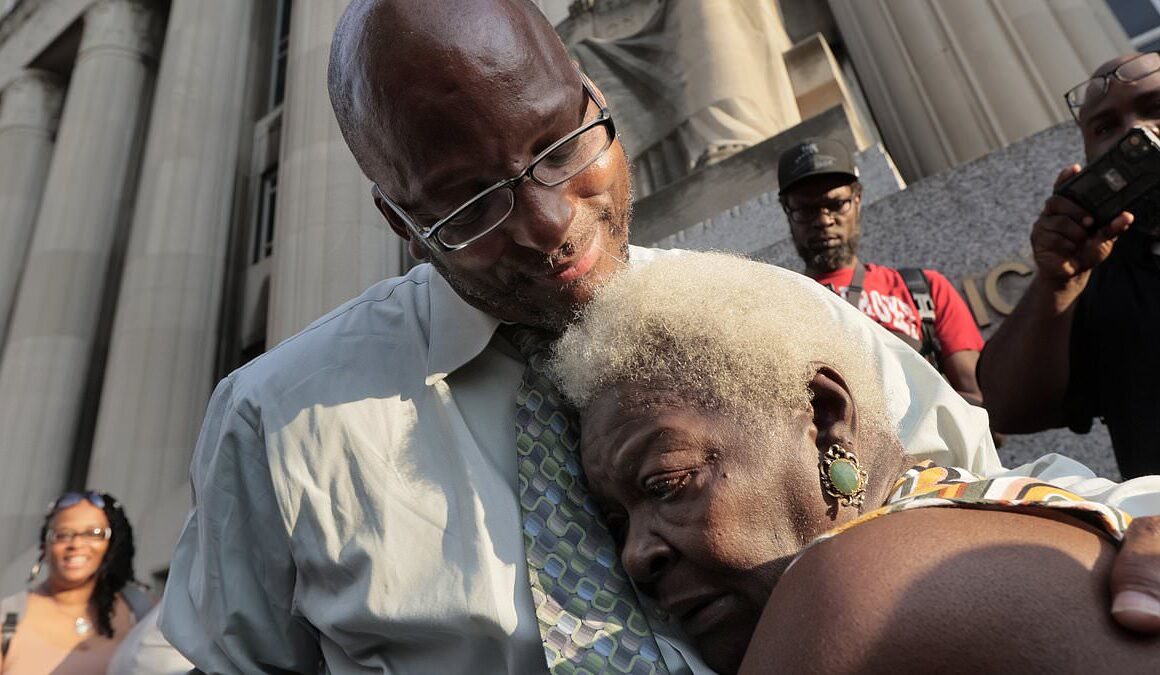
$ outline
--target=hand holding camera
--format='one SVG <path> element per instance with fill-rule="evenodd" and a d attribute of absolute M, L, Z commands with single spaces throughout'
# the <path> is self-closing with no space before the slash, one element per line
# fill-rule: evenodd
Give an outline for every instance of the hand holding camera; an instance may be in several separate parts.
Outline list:
<path fill-rule="evenodd" d="M 1120 212 L 1103 225 L 1099 224 L 1094 216 L 1070 198 L 1059 192 L 1062 187 L 1084 173 L 1079 165 L 1072 165 L 1061 171 L 1055 182 L 1055 193 L 1046 200 L 1043 210 L 1033 226 L 1030 240 L 1040 279 L 1062 287 L 1089 271 L 1110 255 L 1117 237 L 1125 231 L 1133 221 L 1133 214 Z"/>
<path fill-rule="evenodd" d="M 1130 226 L 1151 236 L 1160 236 L 1160 140 L 1148 129 L 1133 128 L 1104 154 L 1082 169 L 1077 165 L 1066 168 L 1057 177 L 1053 196 L 1048 199 L 1033 228 L 1031 239 L 1035 258 L 1042 279 L 1061 288 L 1079 278 L 1110 255 L 1117 237 Z"/>

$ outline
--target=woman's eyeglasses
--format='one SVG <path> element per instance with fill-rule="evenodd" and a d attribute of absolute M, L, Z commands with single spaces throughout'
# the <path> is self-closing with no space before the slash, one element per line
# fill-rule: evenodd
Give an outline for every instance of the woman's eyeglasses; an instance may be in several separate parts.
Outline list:
<path fill-rule="evenodd" d="M 97 528 L 78 530 L 61 529 L 63 530 L 49 529 L 46 533 L 46 542 L 54 544 L 66 543 L 70 543 L 77 538 L 82 542 L 93 543 L 110 540 L 111 536 L 111 528 Z"/>
<path fill-rule="evenodd" d="M 49 513 L 54 512 L 58 510 L 71 507 L 83 501 L 87 501 L 98 508 L 104 509 L 107 503 L 100 493 L 93 491 L 77 491 L 66 493 L 53 502 L 50 506 Z"/>

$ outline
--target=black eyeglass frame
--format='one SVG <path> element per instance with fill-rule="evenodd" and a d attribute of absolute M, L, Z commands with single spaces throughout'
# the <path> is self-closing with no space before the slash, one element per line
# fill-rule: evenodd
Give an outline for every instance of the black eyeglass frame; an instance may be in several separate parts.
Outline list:
<path fill-rule="evenodd" d="M 858 195 L 851 195 L 851 197 L 832 201 L 842 203 L 837 209 L 831 209 L 826 206 L 818 205 L 814 206 L 790 207 L 787 202 L 783 202 L 782 206 L 787 218 L 792 222 L 801 225 L 809 224 L 813 222 L 824 213 L 832 217 L 846 215 L 850 213 L 853 204 Z M 802 219 L 794 216 L 794 213 L 807 213 L 810 212 L 817 212 L 811 217 Z"/>
<path fill-rule="evenodd" d="M 422 227 L 403 209 L 392 200 L 375 184 L 374 191 L 419 239 L 445 253 L 461 250 L 495 230 L 506 220 L 514 206 L 514 188 L 526 180 L 531 180 L 546 187 L 554 187 L 562 184 L 582 173 L 605 154 L 615 141 L 616 137 L 615 125 L 608 108 L 597 96 L 584 75 L 580 74 L 581 83 L 586 94 L 598 107 L 598 116 L 554 142 L 534 157 L 518 175 L 500 181 L 482 191 L 427 228 Z M 572 174 L 553 182 L 546 182 L 532 174 L 537 165 L 560 147 L 598 126 L 605 126 L 609 140 L 603 149 Z M 513 189 L 512 204 L 507 214 L 485 230 L 458 244 L 449 245 L 438 236 L 443 228 L 458 215 L 495 192 L 506 188 Z"/>
<path fill-rule="evenodd" d="M 1110 87 L 1110 82 L 1112 78 L 1124 84 L 1130 84 L 1144 79 L 1160 72 L 1160 51 L 1143 53 L 1122 63 L 1110 72 L 1088 78 L 1068 90 L 1064 94 L 1065 103 L 1077 124 L 1079 123 L 1079 111 L 1087 101 L 1077 101 L 1077 91 L 1093 82 L 1099 81 L 1101 85 L 1100 95 L 1096 102 L 1102 99 L 1107 93 Z M 1126 79 L 1119 74 L 1122 69 L 1138 60 L 1150 56 L 1156 56 L 1158 65 L 1156 69 L 1150 71 L 1133 79 Z"/>
<path fill-rule="evenodd" d="M 86 541 L 110 541 L 112 534 L 112 527 L 99 527 L 86 530 L 67 530 L 59 531 L 53 528 L 48 528 L 45 532 L 45 543 L 51 544 L 66 543 L 71 543 L 79 537 Z M 59 541 L 56 539 L 58 532 L 65 532 L 69 533 L 65 538 Z M 96 533 L 99 532 L 98 537 L 82 537 L 87 533 Z"/>

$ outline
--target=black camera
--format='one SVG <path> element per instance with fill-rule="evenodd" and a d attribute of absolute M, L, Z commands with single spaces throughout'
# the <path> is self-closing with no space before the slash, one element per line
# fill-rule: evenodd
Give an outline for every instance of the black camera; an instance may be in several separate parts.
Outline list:
<path fill-rule="evenodd" d="M 1160 238 L 1160 139 L 1147 129 L 1133 128 L 1109 150 L 1059 187 L 1055 192 L 1071 200 L 1091 214 L 1094 220 L 1093 230 L 1106 225 L 1121 212 L 1128 211 L 1135 217 L 1131 229 Z"/>

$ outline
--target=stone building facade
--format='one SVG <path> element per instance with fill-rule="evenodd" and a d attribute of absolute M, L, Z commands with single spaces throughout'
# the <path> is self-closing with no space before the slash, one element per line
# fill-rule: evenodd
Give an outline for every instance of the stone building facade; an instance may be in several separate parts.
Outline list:
<path fill-rule="evenodd" d="M 208 397 L 217 379 L 373 282 L 403 272 L 407 263 L 398 240 L 380 225 L 368 187 L 340 137 L 324 88 L 329 41 L 345 2 L 269 0 L 23 0 L 9 5 L 0 25 L 0 317 L 0 565 L 10 586 L 27 569 L 45 504 L 67 486 L 92 485 L 120 497 L 137 531 L 139 570 L 163 570 L 189 504 L 188 463 Z"/>
<path fill-rule="evenodd" d="M 2 589 L 19 583 L 35 556 L 35 535 L 47 501 L 67 487 L 91 486 L 120 497 L 137 531 L 139 571 L 146 575 L 163 570 L 189 504 L 187 466 L 208 397 L 216 380 L 378 279 L 402 273 L 411 262 L 373 208 L 368 184 L 342 142 L 325 93 L 325 74 L 330 37 L 345 0 L 0 0 L 0 564 Z M 681 190 L 685 198 L 711 200 L 692 191 L 697 176 L 747 174 L 755 186 L 768 174 L 768 186 L 728 194 L 735 207 L 773 187 L 767 140 L 797 129 L 830 128 L 864 152 L 888 186 L 916 180 L 987 154 L 1067 118 L 1059 93 L 1104 59 L 1155 37 L 1145 18 L 1114 14 L 1104 0 L 881 0 L 537 0 L 575 54 L 596 79 L 642 144 L 633 149 L 642 202 Z M 628 42 L 647 34 L 662 49 L 649 78 L 625 78 L 616 58 L 635 58 Z M 640 102 L 642 81 L 662 87 L 666 116 Z M 671 218 L 650 225 L 654 243 L 695 224 Z"/>

